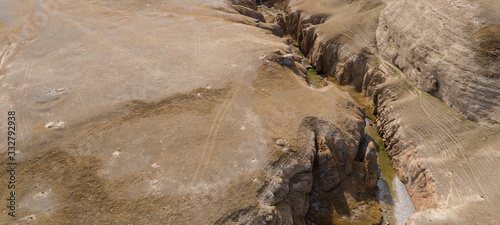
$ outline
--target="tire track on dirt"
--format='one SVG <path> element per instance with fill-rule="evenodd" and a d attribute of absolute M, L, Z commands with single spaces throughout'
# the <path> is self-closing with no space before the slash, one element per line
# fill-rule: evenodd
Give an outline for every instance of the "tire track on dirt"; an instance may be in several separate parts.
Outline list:
<path fill-rule="evenodd" d="M 22 84 L 28 84 L 27 80 L 32 76 L 33 72 L 33 68 L 36 61 L 36 58 L 32 57 L 33 58 L 29 59 L 27 64 L 24 70 L 24 75 L 22 79 Z M 27 17 L 32 15 L 35 13 L 33 12 L 29 12 L 31 7 L 33 10 L 34 8 L 33 4 L 25 4 L 22 10 L 23 16 Z M 36 26 L 32 23 L 29 21 L 24 20 L 23 24 L 19 26 L 25 27 L 23 26 L 25 25 L 30 26 L 30 25 L 34 27 L 35 33 L 38 31 Z M 42 44 L 41 42 L 36 42 L 33 52 L 34 53 L 36 54 L 40 48 Z M 20 99 L 23 99 L 25 95 L 25 88 L 22 88 L 21 91 L 20 95 Z M 25 119 L 21 120 L 23 125 L 27 130 L 29 129 Z M 23 107 L 17 107 L 15 108 L 19 108 L 19 113 L 22 117 L 24 109 Z M 33 37 L 24 37 L 26 41 L 30 39 L 34 39 L 34 33 L 33 35 L 32 33 Z M 28 145 L 32 145 L 32 140 L 28 138 Z M 20 133 L 21 136 L 24 136 L 22 130 Z M 19 101 L 22 102 L 30 102 L 28 101 Z M 21 27 L 18 29 L 22 29 Z M 32 18 L 35 19 L 37 18 Z"/>
<path fill-rule="evenodd" d="M 443 113 L 448 111 L 450 109 L 431 101 L 425 101 L 435 110 L 433 110 L 436 121 L 446 129 L 448 137 L 451 138 L 448 140 L 455 141 L 452 139 L 456 137 L 452 134 L 455 132 L 461 130 L 461 126 L 455 126 L 453 125 L 458 124 L 458 121 L 454 122 L 453 122 L 449 119 L 450 117 L 455 118 L 454 116 L 450 114 L 450 115 Z M 473 186 L 472 181 L 473 180 L 469 178 L 469 176 L 463 168 L 460 169 L 464 170 L 464 173 L 460 173 L 466 176 L 465 181 Z M 462 146 L 458 139 L 454 139 L 459 143 L 461 148 Z M 449 122 L 445 124 L 445 120 Z M 468 160 L 472 162 L 474 161 L 472 160 Z M 479 167 L 474 167 L 477 168 L 481 168 Z"/>
<path fill-rule="evenodd" d="M 234 98 L 234 97 L 239 90 L 239 88 L 235 88 L 230 94 L 230 98 L 228 100 L 225 104 L 223 112 L 221 116 L 220 117 L 215 129 L 215 133 L 212 136 L 210 145 L 208 148 L 207 158 L 205 161 L 204 169 L 201 173 L 200 178 L 201 179 L 205 173 L 207 167 L 208 167 L 210 160 L 212 154 L 214 149 L 215 143 L 217 139 L 220 128 L 229 111 L 230 106 L 233 104 Z"/>
<path fill-rule="evenodd" d="M 463 159 L 479 188 L 480 188 L 484 198 L 488 203 L 491 207 L 491 203 L 489 199 L 488 197 L 487 199 L 486 193 L 477 176 L 474 172 L 471 165 L 469 161 L 465 155 L 463 147 L 461 144 L 447 128 L 438 121 L 437 122 L 436 118 L 429 113 L 423 104 L 421 95 L 420 92 L 418 98 L 421 107 L 429 119 L 442 131 L 450 138 L 459 151 Z"/>
<path fill-rule="evenodd" d="M 226 115 L 230 105 L 236 92 L 240 89 L 236 86 L 229 94 L 228 98 L 223 104 L 221 108 L 217 113 L 213 121 L 206 139 L 205 142 L 204 147 L 202 151 L 202 157 L 201 155 L 202 162 L 200 162 L 192 179 L 191 183 L 193 184 L 197 181 L 199 172 L 203 164 L 208 165 L 209 159 L 210 156 L 206 157 L 207 153 L 210 154 L 217 137 L 221 124 L 225 118 L 224 116 Z M 204 161 L 202 160 L 208 158 Z"/>

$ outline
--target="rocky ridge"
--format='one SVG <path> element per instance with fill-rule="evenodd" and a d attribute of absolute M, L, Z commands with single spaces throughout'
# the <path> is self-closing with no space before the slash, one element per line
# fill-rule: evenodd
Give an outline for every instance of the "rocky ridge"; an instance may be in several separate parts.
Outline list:
<path fill-rule="evenodd" d="M 362 120 L 352 121 L 359 126 L 351 134 L 342 132 L 334 125 L 315 117 L 308 117 L 303 120 L 300 127 L 298 138 L 301 146 L 295 146 L 290 149 L 291 153 L 282 156 L 268 168 L 270 176 L 268 184 L 259 189 L 260 206 L 235 213 L 229 216 L 220 219 L 216 224 L 232 224 L 236 223 L 255 224 L 306 224 L 306 221 L 312 221 L 306 215 L 312 206 L 310 204 L 316 202 L 308 200 L 312 191 L 318 194 L 330 192 L 351 174 L 355 177 L 356 184 L 361 191 L 365 187 L 364 191 L 370 192 L 374 190 L 378 179 L 376 150 L 371 141 L 360 161 L 354 160 L 357 155 L 364 124 Z M 373 218 L 374 221 L 380 221 L 380 212 L 377 218 Z M 314 222 L 322 222 L 317 218 L 312 218 Z"/>

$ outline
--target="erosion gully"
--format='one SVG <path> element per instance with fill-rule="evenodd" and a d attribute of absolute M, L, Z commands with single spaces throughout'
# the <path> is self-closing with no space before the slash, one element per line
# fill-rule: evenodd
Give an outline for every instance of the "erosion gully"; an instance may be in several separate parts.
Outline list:
<path fill-rule="evenodd" d="M 406 220 L 416 211 L 410 197 L 404 185 L 397 176 L 392 166 L 391 161 L 387 153 L 382 139 L 379 134 L 375 124 L 376 118 L 371 112 L 371 99 L 356 91 L 353 87 L 347 86 L 336 85 L 342 90 L 350 94 L 355 101 L 365 109 L 366 117 L 365 135 L 375 143 L 377 148 L 380 177 L 378 181 L 377 199 L 382 210 L 383 218 L 382 224 L 391 224 L 404 225 Z M 306 57 L 301 51 L 295 42 L 289 45 L 293 52 L 300 57 L 300 61 L 307 69 L 307 81 L 312 88 L 319 88 L 325 86 L 326 82 L 326 78 L 317 72 Z M 266 20 L 276 24 L 276 16 L 279 14 L 286 14 L 282 11 L 271 7 L 260 5 L 258 10 L 266 16 Z"/>

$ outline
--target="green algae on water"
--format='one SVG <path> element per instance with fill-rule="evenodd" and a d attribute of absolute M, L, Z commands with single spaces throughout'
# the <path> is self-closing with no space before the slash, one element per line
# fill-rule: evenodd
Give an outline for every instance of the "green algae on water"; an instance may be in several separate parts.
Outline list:
<path fill-rule="evenodd" d="M 377 129 L 373 126 L 367 125 L 365 128 L 365 133 L 373 139 L 376 144 L 377 149 L 379 166 L 381 173 L 381 179 L 385 181 L 389 192 L 392 197 L 396 196 L 396 192 L 394 186 L 394 180 L 396 176 L 394 169 L 393 169 L 391 161 L 387 153 L 382 139 L 378 133 Z M 395 208 L 394 203 L 390 204 L 384 203 L 384 200 L 380 200 L 380 205 L 384 210 L 384 221 L 391 224 L 395 223 Z M 383 188 L 380 185 L 379 188 Z"/>
<path fill-rule="evenodd" d="M 372 138 L 375 142 L 377 146 L 377 150 L 379 158 L 379 163 L 383 179 L 386 180 L 389 186 L 391 193 L 394 191 L 392 186 L 393 180 L 395 176 L 395 172 L 392 166 L 391 161 L 387 153 L 382 139 L 375 128 L 371 126 L 366 126 L 365 131 L 366 134 Z"/>
<path fill-rule="evenodd" d="M 296 46 L 292 44 L 289 45 L 293 52 L 298 55 L 301 59 L 302 64 L 307 67 L 307 81 L 310 86 L 314 88 L 320 88 L 324 86 L 325 86 L 325 82 L 324 78 L 320 75 L 319 75 L 315 69 L 311 64 L 306 58 L 297 46 Z"/>
<path fill-rule="evenodd" d="M 307 70 L 308 74 L 308 82 L 311 87 L 315 88 L 319 88 L 323 86 L 324 84 L 323 78 L 318 75 L 315 69 L 311 68 L 310 68 Z"/>

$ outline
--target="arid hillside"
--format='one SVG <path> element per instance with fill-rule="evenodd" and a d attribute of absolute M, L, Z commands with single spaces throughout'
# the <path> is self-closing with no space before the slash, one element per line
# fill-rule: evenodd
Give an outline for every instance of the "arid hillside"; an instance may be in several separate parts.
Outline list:
<path fill-rule="evenodd" d="M 4 136 L 0 139 L 0 190 L 3 206 L 0 212 L 0 224 L 352 224 L 500 224 L 500 185 L 500 5 L 494 0 L 266 0 L 168 0 L 164 1 L 118 0 L 97 1 L 89 0 L 2 0 L 0 6 L 0 127 Z M 395 188 L 385 180 L 384 168 L 390 168 L 413 209 L 392 209 L 390 217 L 383 204 L 396 206 L 395 197 L 384 203 L 380 197 L 382 184 Z M 365 131 L 370 128 L 379 131 L 375 138 Z"/>

